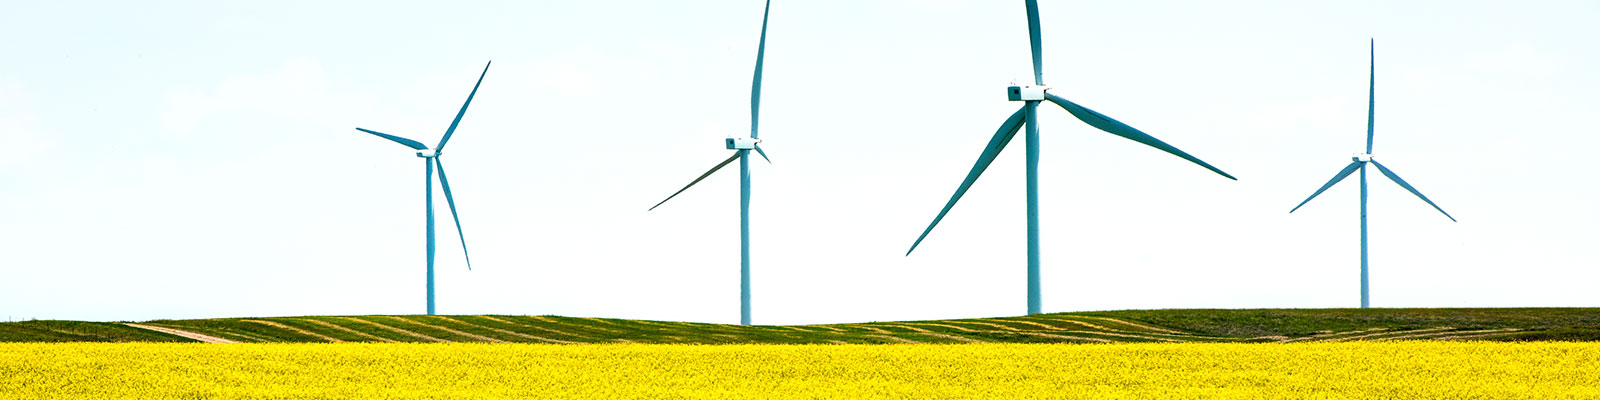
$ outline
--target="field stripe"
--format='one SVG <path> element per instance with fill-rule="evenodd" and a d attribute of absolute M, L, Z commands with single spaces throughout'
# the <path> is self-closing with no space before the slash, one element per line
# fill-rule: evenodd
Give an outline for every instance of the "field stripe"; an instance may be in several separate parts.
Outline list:
<path fill-rule="evenodd" d="M 1063 330 L 1065 329 L 1055 326 L 1034 322 L 1029 321 L 1017 320 L 1006 319 L 1004 320 L 994 320 L 996 321 L 1014 323 L 1019 323 L 1029 325 L 1037 326 L 1052 330 Z"/>
<path fill-rule="evenodd" d="M 296 320 L 317 324 L 360 336 L 382 342 L 393 343 L 397 341 L 377 336 L 320 320 L 305 318 L 301 318 Z"/>
<path fill-rule="evenodd" d="M 1385 331 L 1389 328 L 1371 328 L 1357 331 L 1333 332 L 1325 331 L 1323 333 L 1302 337 L 1280 340 L 1279 343 L 1288 343 L 1302 341 L 1320 341 L 1320 339 L 1351 334 L 1355 334 L 1378 331 Z"/>
<path fill-rule="evenodd" d="M 420 339 L 435 342 L 447 342 L 449 341 L 438 338 L 403 329 L 382 324 L 377 322 L 351 317 L 336 317 L 343 319 L 363 323 L 394 332 Z"/>
<path fill-rule="evenodd" d="M 901 324 L 912 325 L 930 326 L 946 328 L 966 332 L 977 332 L 977 330 L 967 328 L 958 326 L 950 325 L 939 323 L 917 322 L 907 322 Z"/>
<path fill-rule="evenodd" d="M 892 327 L 905 329 L 910 330 L 914 332 L 921 333 L 927 333 L 931 331 L 925 329 L 909 326 L 897 324 L 880 324 L 880 326 Z"/>
<path fill-rule="evenodd" d="M 1449 336 L 1432 338 L 1429 340 L 1447 340 L 1466 339 L 1486 337 L 1499 336 L 1516 332 L 1522 330 L 1517 328 L 1500 328 L 1502 329 L 1497 329 L 1473 331 L 1453 332 L 1456 333 L 1482 333 L 1480 334 L 1476 334 Z"/>
<path fill-rule="evenodd" d="M 1076 315 L 1073 317 L 1096 319 L 1125 325 L 1142 329 L 1178 335 L 1194 335 L 1191 333 L 1185 332 L 1142 324 L 1124 320 L 1106 317 L 1080 315 Z"/>
<path fill-rule="evenodd" d="M 987 326 L 1004 330 L 1009 331 L 1021 331 L 1014 327 L 991 323 L 974 321 L 943 321 L 944 323 L 961 324 L 971 324 Z"/>
<path fill-rule="evenodd" d="M 456 319 L 443 316 L 438 316 L 437 318 L 448 320 L 457 323 L 478 328 L 523 338 L 553 343 L 568 344 L 578 343 L 576 342 L 539 337 L 502 329 L 495 328 L 474 324 Z M 498 341 L 503 343 L 504 341 Z"/>
<path fill-rule="evenodd" d="M 575 323 L 549 318 L 534 316 L 533 318 L 549 322 L 553 324 L 560 325 L 578 327 L 578 328 L 596 330 L 615 334 L 619 334 L 622 332 L 614 329 L 596 326 L 592 325 Z M 606 324 L 613 325 L 612 323 L 604 321 L 599 321 Z"/>
<path fill-rule="evenodd" d="M 1117 331 L 1117 330 L 1094 324 L 1087 322 L 1069 319 L 1059 318 L 1055 318 L 1037 317 L 1038 319 L 1050 321 L 1069 323 L 1097 330 L 1108 331 Z"/>
<path fill-rule="evenodd" d="M 506 324 L 516 326 L 535 329 L 557 334 L 562 335 L 585 339 L 594 340 L 595 338 L 554 329 L 532 325 L 524 324 L 506 320 L 490 316 L 478 316 L 478 317 Z"/>
<path fill-rule="evenodd" d="M 887 334 L 891 333 L 889 331 L 870 326 L 862 325 L 849 325 L 848 327 L 864 329 L 870 331 L 877 333 Z"/>
<path fill-rule="evenodd" d="M 942 338 L 955 340 L 967 343 L 987 343 L 984 341 L 975 339 L 961 336 L 948 334 L 929 332 L 924 332 L 919 334 L 930 336 Z"/>
<path fill-rule="evenodd" d="M 904 338 L 886 335 L 863 335 L 869 337 L 881 338 L 886 339 L 897 342 L 909 344 L 919 344 L 923 342 L 920 342 Z"/>
<path fill-rule="evenodd" d="M 1074 330 L 1067 330 L 1062 333 L 1083 333 L 1106 336 L 1133 338 L 1169 342 L 1188 342 L 1185 340 L 1144 335 L 1132 333 L 1124 333 L 1124 331 L 1096 331 Z"/>
<path fill-rule="evenodd" d="M 414 320 L 405 319 L 389 316 L 387 318 L 413 323 L 417 325 L 439 330 L 456 335 L 470 338 L 479 341 L 497 343 L 508 343 L 508 341 L 500 339 L 479 335 L 466 332 L 450 328 L 440 325 L 434 325 Z M 432 315 L 431 318 L 451 320 L 443 316 Z"/>
<path fill-rule="evenodd" d="M 1023 331 L 1021 332 L 1007 332 L 1007 333 L 1054 338 L 1070 340 L 1090 341 L 1104 343 L 1113 343 L 1113 341 L 1107 339 L 1087 337 L 1062 335 L 1028 331 Z"/>
<path fill-rule="evenodd" d="M 318 333 L 287 325 L 272 321 L 248 319 L 244 319 L 240 321 L 255 323 L 296 332 L 305 335 L 319 338 L 328 342 L 345 342 L 342 340 Z"/>
<path fill-rule="evenodd" d="M 123 325 L 148 330 L 175 335 L 195 340 L 206 343 L 237 343 L 236 341 L 203 334 L 170 328 L 147 325 L 132 323 L 123 323 Z"/>
<path fill-rule="evenodd" d="M 845 330 L 838 328 L 826 325 L 805 325 L 808 327 L 823 329 L 835 332 L 845 332 Z"/>
<path fill-rule="evenodd" d="M 1431 328 L 1401 331 L 1396 332 L 1387 330 L 1374 333 L 1362 334 L 1363 335 L 1335 337 L 1319 340 L 1325 342 L 1332 342 L 1347 341 L 1373 337 L 1379 336 L 1392 335 L 1399 333 L 1418 333 L 1434 331 L 1446 331 L 1456 328 L 1450 327 L 1437 327 Z"/>

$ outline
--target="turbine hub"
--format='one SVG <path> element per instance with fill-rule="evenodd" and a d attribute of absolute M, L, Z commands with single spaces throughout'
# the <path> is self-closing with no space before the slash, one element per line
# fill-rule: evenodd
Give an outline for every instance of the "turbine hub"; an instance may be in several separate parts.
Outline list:
<path fill-rule="evenodd" d="M 1363 153 L 1357 153 L 1352 155 L 1352 160 L 1354 161 L 1364 163 L 1373 161 L 1373 156 L 1371 154 Z"/>
<path fill-rule="evenodd" d="M 1020 86 L 1015 85 L 1008 87 L 1008 101 L 1044 101 L 1046 92 L 1051 87 L 1040 85 L 1022 85 Z"/>
<path fill-rule="evenodd" d="M 758 138 L 726 138 L 725 143 L 727 149 L 746 150 L 754 149 L 762 140 Z"/>
<path fill-rule="evenodd" d="M 423 149 L 425 150 L 420 150 L 416 152 L 416 156 L 423 158 L 434 158 L 440 155 L 439 153 L 434 150 L 430 149 Z"/>

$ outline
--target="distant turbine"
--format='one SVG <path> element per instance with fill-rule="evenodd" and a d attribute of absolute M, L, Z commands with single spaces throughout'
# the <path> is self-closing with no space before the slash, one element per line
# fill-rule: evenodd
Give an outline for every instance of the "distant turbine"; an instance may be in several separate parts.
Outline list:
<path fill-rule="evenodd" d="M 1036 109 L 1041 101 L 1047 100 L 1058 105 L 1082 121 L 1096 128 L 1164 151 L 1199 165 L 1230 179 L 1236 178 L 1180 150 L 1125 124 L 1048 92 L 1050 87 L 1043 85 L 1039 19 L 1036 0 L 1025 0 L 1030 34 L 1035 85 L 1012 86 L 1007 89 L 1010 101 L 1024 101 L 1025 105 L 1006 120 L 990 141 L 972 169 L 943 209 L 907 252 L 908 256 L 951 209 L 984 171 L 1024 124 L 1026 125 L 1026 165 L 1028 253 L 1027 280 L 1028 314 L 1041 313 L 1040 282 L 1040 261 L 1037 174 L 1039 158 L 1039 131 Z"/>
<path fill-rule="evenodd" d="M 435 314 L 435 296 L 434 273 L 435 245 L 433 195 L 432 184 L 434 167 L 438 168 L 440 182 L 457 227 L 467 265 L 470 271 L 470 261 L 449 184 L 440 158 L 442 151 L 463 117 L 486 73 L 491 62 L 486 67 L 462 107 L 436 147 L 431 150 L 421 142 L 358 127 L 357 130 L 375 135 L 415 149 L 417 157 L 423 158 L 426 166 L 425 185 L 426 213 L 426 240 L 427 258 L 426 289 L 427 295 L 426 308 L 428 316 Z"/>
<path fill-rule="evenodd" d="M 1361 266 L 1360 273 L 1360 306 L 1367 309 L 1370 305 L 1369 296 L 1367 206 L 1368 190 L 1366 168 L 1366 164 L 1371 163 L 1384 175 L 1432 206 L 1454 222 L 1454 218 L 1385 166 L 1373 159 L 1372 155 L 1375 95 L 1375 40 L 1369 46 L 1369 57 L 1372 57 L 1369 66 L 1369 108 L 1367 130 L 1366 152 L 1354 155 L 1351 162 L 1334 177 L 1305 200 L 1289 212 L 1292 213 L 1311 200 L 1355 171 L 1360 170 Z"/>
<path fill-rule="evenodd" d="M 725 143 L 727 149 L 737 150 L 732 156 L 718 164 L 651 208 L 653 210 L 736 159 L 740 161 L 741 177 L 741 323 L 748 326 L 751 322 L 750 256 L 749 213 L 751 186 L 751 176 L 747 156 L 750 150 L 754 150 L 770 163 L 770 160 L 759 145 L 761 141 L 758 137 L 758 123 L 760 96 L 765 40 L 767 28 L 767 17 L 770 13 L 770 0 L 766 4 L 753 81 L 751 96 L 751 121 L 749 138 L 726 138 Z"/>

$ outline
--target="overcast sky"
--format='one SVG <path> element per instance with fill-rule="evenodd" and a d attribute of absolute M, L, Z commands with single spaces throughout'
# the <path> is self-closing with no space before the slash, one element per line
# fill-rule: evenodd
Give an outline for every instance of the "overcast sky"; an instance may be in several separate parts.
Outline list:
<path fill-rule="evenodd" d="M 114 320 L 343 314 L 411 314 L 424 312 L 423 165 L 410 149 L 354 130 L 357 125 L 436 144 L 487 60 L 495 61 L 444 156 L 474 264 L 469 272 L 439 194 L 438 309 L 447 314 L 547 314 L 734 323 L 738 321 L 738 177 L 729 167 L 652 212 L 645 210 L 727 156 L 721 138 L 747 133 L 749 85 L 763 9 L 760 0 L 739 1 L 423 2 L 6 2 L 0 9 L 0 242 L 0 313 L 10 318 Z M 1353 176 L 1295 213 L 1286 212 L 1341 169 L 1364 144 L 1369 38 L 1377 38 L 1376 157 L 1461 221 L 1454 223 L 1374 171 L 1371 175 L 1372 304 L 1377 307 L 1600 306 L 1600 213 L 1596 213 L 1600 48 L 1600 2 L 1563 2 L 1075 2 L 1043 0 L 1041 7 L 1045 76 L 1052 92 L 1137 127 L 1240 178 L 1233 182 L 1173 156 L 1094 129 L 1054 106 L 1041 106 L 1043 305 L 1046 312 L 1143 308 L 1348 307 L 1358 306 L 1358 184 Z M 776 1 L 772 6 L 760 133 L 775 164 L 754 163 L 753 252 L 754 322 L 768 324 L 1003 316 L 1025 313 L 1023 141 L 1015 141 L 912 256 L 903 253 L 949 198 L 1000 123 L 1021 104 L 1005 101 L 1004 86 L 1031 77 L 1022 1 Z"/>

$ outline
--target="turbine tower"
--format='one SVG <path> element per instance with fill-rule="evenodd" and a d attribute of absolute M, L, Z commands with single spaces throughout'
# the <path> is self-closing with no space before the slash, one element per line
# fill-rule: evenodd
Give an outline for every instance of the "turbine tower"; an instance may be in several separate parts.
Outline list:
<path fill-rule="evenodd" d="M 770 11 L 770 0 L 766 3 L 752 86 L 750 106 L 751 110 L 750 133 L 749 138 L 726 138 L 725 149 L 734 150 L 734 154 L 698 177 L 679 190 L 649 209 L 653 210 L 735 160 L 739 160 L 741 181 L 740 192 L 741 267 L 740 271 L 741 293 L 741 324 L 747 325 L 751 324 L 750 245 L 750 224 L 749 211 L 751 192 L 751 177 L 748 155 L 752 149 L 770 163 L 763 149 L 759 146 L 758 129 L 760 94 L 767 22 Z"/>
<path fill-rule="evenodd" d="M 375 135 L 409 147 L 416 150 L 416 156 L 423 159 L 425 167 L 426 239 L 427 267 L 426 274 L 426 310 L 428 315 L 435 315 L 435 295 L 434 272 L 435 250 L 433 191 L 433 173 L 436 166 L 438 170 L 439 181 L 457 227 L 468 269 L 471 270 L 470 261 L 450 187 L 440 157 L 446 144 L 459 124 L 481 83 L 492 60 L 486 67 L 463 105 L 438 144 L 432 149 L 417 141 L 362 128 L 356 127 L 357 130 Z"/>
<path fill-rule="evenodd" d="M 1026 125 L 1026 183 L 1027 223 L 1027 308 L 1029 314 L 1041 313 L 1040 279 L 1039 210 L 1038 199 L 1039 127 L 1036 110 L 1042 101 L 1049 101 L 1063 108 L 1074 116 L 1093 127 L 1169 153 L 1194 163 L 1230 179 L 1236 178 L 1172 146 L 1138 130 L 1104 115 L 1050 93 L 1050 87 L 1044 85 L 1042 77 L 1042 60 L 1039 16 L 1036 0 L 1025 0 L 1027 13 L 1035 84 L 1008 87 L 1009 101 L 1021 101 L 1025 104 L 1007 119 L 993 136 L 972 169 L 945 206 L 907 252 L 908 257 L 959 200 L 1021 128 Z"/>
<path fill-rule="evenodd" d="M 1369 290 L 1369 274 L 1368 241 L 1367 206 L 1368 190 L 1366 165 L 1370 164 L 1377 168 L 1379 172 L 1418 197 L 1455 222 L 1454 218 L 1392 171 L 1374 159 L 1372 155 L 1374 124 L 1375 86 L 1375 40 L 1369 43 L 1369 109 L 1365 152 L 1353 155 L 1352 161 L 1334 177 L 1305 200 L 1289 212 L 1292 213 L 1329 188 L 1356 171 L 1360 170 L 1360 217 L 1361 241 L 1360 257 L 1361 261 L 1360 276 L 1360 308 L 1370 308 Z"/>

